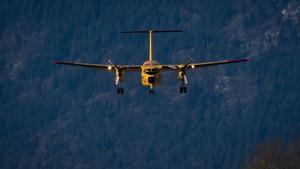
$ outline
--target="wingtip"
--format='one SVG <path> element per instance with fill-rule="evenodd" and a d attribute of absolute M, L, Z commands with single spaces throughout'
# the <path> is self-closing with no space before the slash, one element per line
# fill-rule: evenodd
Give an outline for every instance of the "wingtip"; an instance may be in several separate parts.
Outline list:
<path fill-rule="evenodd" d="M 67 62 L 61 61 L 53 61 L 53 64 L 63 64 Z"/>
<path fill-rule="evenodd" d="M 235 60 L 234 61 L 238 62 L 249 61 L 249 58 L 244 58 Z"/>
<path fill-rule="evenodd" d="M 251 58 L 247 58 L 247 61 L 252 61 L 256 59 L 252 57 Z"/>
<path fill-rule="evenodd" d="M 244 61 L 248 61 L 250 59 L 246 58 L 242 58 L 237 60 Z"/>

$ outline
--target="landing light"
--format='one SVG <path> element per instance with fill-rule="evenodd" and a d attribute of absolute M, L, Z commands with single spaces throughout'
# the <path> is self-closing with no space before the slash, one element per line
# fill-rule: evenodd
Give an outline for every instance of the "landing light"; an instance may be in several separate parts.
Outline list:
<path fill-rule="evenodd" d="M 191 65 L 191 68 L 194 69 L 195 67 L 195 65 Z"/>
<path fill-rule="evenodd" d="M 108 66 L 108 70 L 111 70 L 112 68 L 112 66 Z"/>

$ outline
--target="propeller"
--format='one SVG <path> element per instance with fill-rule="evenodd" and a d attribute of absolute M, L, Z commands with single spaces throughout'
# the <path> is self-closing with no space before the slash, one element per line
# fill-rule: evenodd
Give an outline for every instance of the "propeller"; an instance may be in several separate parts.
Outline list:
<path fill-rule="evenodd" d="M 189 58 L 191 59 L 185 64 L 184 65 L 183 67 L 178 67 L 179 70 L 185 72 L 185 71 L 189 65 L 191 62 L 192 64 L 193 58 Z"/>
<path fill-rule="evenodd" d="M 183 67 L 179 67 L 177 68 L 178 70 L 178 80 L 179 78 L 182 82 L 182 86 L 183 86 L 188 83 L 188 81 L 186 75 L 186 71 L 188 67 L 193 60 L 191 57 L 190 59 L 186 64 L 185 63 Z"/>
<path fill-rule="evenodd" d="M 172 69 L 175 69 L 176 71 L 176 69 L 180 71 L 185 71 L 187 67 L 188 67 L 191 62 L 192 64 L 193 58 L 189 58 L 191 59 L 185 64 L 181 67 L 182 66 L 169 65 L 168 67 Z"/>
<path fill-rule="evenodd" d="M 115 84 L 118 85 L 119 85 L 122 79 L 123 71 L 122 73 L 122 68 L 118 65 L 114 64 L 110 59 L 108 61 L 110 65 L 114 65 L 113 66 L 116 71 L 116 73 Z"/>
<path fill-rule="evenodd" d="M 191 62 L 192 64 L 193 58 L 190 58 L 190 59 L 182 68 L 185 70 L 188 66 Z"/>
<path fill-rule="evenodd" d="M 109 61 L 108 59 L 109 64 L 113 65 L 115 68 L 119 69 L 120 67 L 119 66 L 115 64 L 109 59 Z"/>

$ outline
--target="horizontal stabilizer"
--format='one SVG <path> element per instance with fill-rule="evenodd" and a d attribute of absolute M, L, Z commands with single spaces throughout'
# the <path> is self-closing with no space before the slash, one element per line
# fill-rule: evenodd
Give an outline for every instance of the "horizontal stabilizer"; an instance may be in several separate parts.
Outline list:
<path fill-rule="evenodd" d="M 167 33 L 178 32 L 182 32 L 182 30 L 140 30 L 138 31 L 122 31 L 119 33 L 134 33 L 132 34 L 137 33 L 151 33 L 149 32 L 156 33 Z"/>

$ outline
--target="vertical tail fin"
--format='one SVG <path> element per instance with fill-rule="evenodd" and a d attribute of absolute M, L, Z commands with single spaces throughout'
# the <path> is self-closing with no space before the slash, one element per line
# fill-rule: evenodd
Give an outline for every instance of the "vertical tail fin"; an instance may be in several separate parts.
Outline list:
<path fill-rule="evenodd" d="M 152 54 L 153 54 L 152 47 L 152 32 L 154 31 L 150 30 L 149 33 L 149 61 L 151 62 L 153 57 Z"/>
<path fill-rule="evenodd" d="M 141 33 L 149 33 L 149 61 L 152 61 L 153 57 L 152 41 L 153 37 L 152 39 L 152 34 L 155 33 L 165 33 L 178 32 L 182 32 L 182 30 L 144 30 L 140 31 L 123 31 L 119 33 L 125 33 L 129 34 L 127 33 L 131 34 L 130 33 L 134 34 Z"/>

